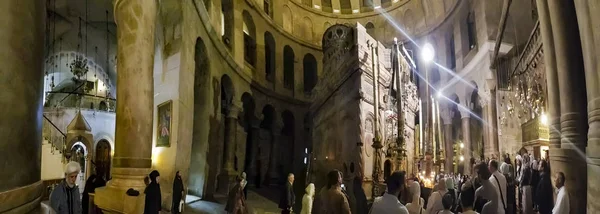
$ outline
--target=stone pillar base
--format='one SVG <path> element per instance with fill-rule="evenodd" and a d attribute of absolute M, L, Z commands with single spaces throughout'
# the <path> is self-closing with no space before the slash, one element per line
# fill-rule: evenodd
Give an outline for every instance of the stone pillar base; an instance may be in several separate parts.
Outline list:
<path fill-rule="evenodd" d="M 587 192 L 587 183 L 588 175 L 586 168 L 587 166 L 585 158 L 585 151 L 579 151 L 571 149 L 550 148 L 550 166 L 552 173 L 563 172 L 566 178 L 565 186 L 570 194 L 573 195 L 579 193 Z M 584 198 L 578 198 L 575 200 L 571 199 L 570 203 L 571 213 L 586 213 L 586 204 L 587 200 Z M 582 195 L 581 193 L 576 195 Z"/>
<path fill-rule="evenodd" d="M 235 172 L 228 170 L 224 170 L 226 171 L 217 176 L 217 193 L 222 195 L 226 195 L 228 194 L 230 189 L 235 185 L 235 180 L 237 175 Z"/>
<path fill-rule="evenodd" d="M 149 169 L 143 168 L 113 168 L 113 179 L 109 181 L 106 187 L 98 188 L 95 190 L 94 203 L 105 213 L 143 213 L 145 197 L 144 191 L 146 186 L 143 179 L 149 174 Z M 131 188 L 137 190 L 140 194 L 137 196 L 127 196 L 126 191 Z"/>

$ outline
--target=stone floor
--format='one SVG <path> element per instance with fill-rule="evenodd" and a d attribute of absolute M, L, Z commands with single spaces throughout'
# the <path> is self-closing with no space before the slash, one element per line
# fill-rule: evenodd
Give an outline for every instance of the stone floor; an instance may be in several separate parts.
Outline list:
<path fill-rule="evenodd" d="M 188 196 L 186 199 L 186 206 L 184 210 L 183 214 L 225 214 L 224 207 L 225 207 L 226 199 L 225 197 L 217 197 L 217 202 L 204 201 L 194 196 L 190 197 Z M 280 211 L 277 207 L 277 203 L 275 203 L 271 198 L 271 200 L 260 194 L 258 192 L 262 193 L 268 191 L 255 191 L 249 190 L 248 195 L 247 204 L 248 204 L 250 213 L 255 214 L 273 214 L 280 213 Z"/>
<path fill-rule="evenodd" d="M 273 192 L 266 189 L 256 190 L 258 191 L 249 190 L 247 202 L 251 214 L 276 214 L 281 212 L 277 207 L 277 203 L 274 202 L 273 196 Z M 186 196 L 186 205 L 183 214 L 226 214 L 225 209 L 226 197 L 217 197 L 217 202 L 205 201 L 195 196 Z M 48 201 L 43 201 L 40 209 L 35 211 L 35 213 L 50 213 L 49 210 Z M 161 212 L 161 214 L 167 214 L 170 212 Z M 266 197 L 272 198 L 270 200 Z"/>

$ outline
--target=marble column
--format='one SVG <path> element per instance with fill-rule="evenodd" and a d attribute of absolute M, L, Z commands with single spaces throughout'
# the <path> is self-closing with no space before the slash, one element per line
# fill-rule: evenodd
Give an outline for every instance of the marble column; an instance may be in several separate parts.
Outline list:
<path fill-rule="evenodd" d="M 269 160 L 268 175 L 267 183 L 273 185 L 277 184 L 277 180 L 279 179 L 279 176 L 277 168 L 279 149 L 278 145 L 282 139 L 281 132 L 283 128 L 283 122 L 281 121 L 275 121 L 272 128 L 272 136 L 271 140 L 272 140 L 271 144 Z"/>
<path fill-rule="evenodd" d="M 26 0 L 22 1 L 0 1 L 0 37 L 0 110 L 0 151 L 0 209 L 0 213 L 27 213 L 39 206 L 43 190 L 40 171 L 42 132 L 42 102 L 44 67 L 44 30 L 46 18 L 45 2 L 36 0 Z"/>
<path fill-rule="evenodd" d="M 586 119 L 587 107 L 584 99 L 580 99 L 586 96 L 586 91 L 585 87 L 581 87 L 585 82 L 581 45 L 577 19 L 575 11 L 575 6 L 573 1 L 556 0 L 548 0 L 548 11 L 550 15 L 556 59 L 556 69 L 558 78 L 560 102 L 561 142 L 561 149 L 550 150 L 550 155 L 554 154 L 555 159 L 555 163 L 552 167 L 553 172 L 560 171 L 564 172 L 567 178 L 565 186 L 568 188 L 569 192 L 587 192 L 587 170 L 580 170 L 587 166 L 584 153 L 587 141 L 586 136 L 587 131 L 586 126 Z M 586 195 L 581 196 L 576 200 L 571 200 L 571 213 L 586 213 Z"/>
<path fill-rule="evenodd" d="M 462 126 L 463 136 L 463 140 L 464 148 L 462 148 L 461 154 L 463 155 L 464 159 L 463 163 L 464 167 L 464 174 L 470 175 L 472 170 L 472 166 L 470 162 L 472 155 L 471 137 L 470 126 L 470 116 L 468 112 L 465 112 L 468 110 L 461 110 Z"/>
<path fill-rule="evenodd" d="M 231 104 L 228 110 L 229 110 L 224 123 L 225 128 L 224 137 L 224 149 L 223 154 L 225 157 L 220 174 L 218 176 L 218 192 L 227 194 L 234 181 L 236 175 L 237 177 L 237 173 L 234 168 L 235 157 L 236 141 L 237 132 L 238 124 L 238 117 L 242 110 L 242 108 L 235 104 Z"/>
<path fill-rule="evenodd" d="M 587 163 L 588 174 L 587 181 L 587 213 L 596 213 L 600 212 L 600 201 L 594 200 L 596 196 L 600 195 L 600 184 L 597 179 L 600 177 L 600 90 L 599 86 L 600 80 L 600 75 L 598 72 L 598 60 L 600 60 L 600 32 L 592 29 L 599 29 L 600 25 L 600 2 L 596 1 L 578 0 L 574 0 L 576 9 L 583 51 L 583 55 L 585 70 L 587 98 L 588 102 L 587 106 L 588 118 L 588 143 L 586 151 L 588 160 Z"/>
<path fill-rule="evenodd" d="M 129 213 L 137 213 L 142 212 L 144 201 L 143 191 L 145 187 L 144 179 L 152 166 L 152 155 L 154 99 L 153 69 L 155 48 L 154 44 L 155 26 L 157 15 L 157 5 L 155 1 L 148 2 L 144 0 L 114 0 L 114 7 L 115 19 L 117 26 L 117 37 L 118 45 L 117 58 L 118 62 L 117 67 L 117 95 L 115 151 L 113 159 L 113 178 L 105 188 L 96 189 L 95 201 L 97 205 L 106 212 Z M 124 192 L 130 187 L 143 193 L 139 196 L 127 196 Z"/>
<path fill-rule="evenodd" d="M 443 128 L 444 138 L 445 148 L 444 146 L 446 156 L 445 159 L 445 163 L 444 168 L 447 173 L 449 172 L 453 172 L 454 151 L 453 149 L 454 141 L 452 133 L 452 121 L 453 113 L 449 107 L 448 105 L 442 112 L 441 110 L 441 116 L 443 124 Z"/>

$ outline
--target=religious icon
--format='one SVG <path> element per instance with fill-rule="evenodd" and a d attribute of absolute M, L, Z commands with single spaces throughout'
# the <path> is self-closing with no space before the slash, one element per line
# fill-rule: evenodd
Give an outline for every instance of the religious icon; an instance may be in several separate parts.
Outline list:
<path fill-rule="evenodd" d="M 172 101 L 170 100 L 159 105 L 158 104 L 157 111 L 158 116 L 157 131 L 157 136 L 156 147 L 170 147 L 171 126 L 172 110 Z"/>

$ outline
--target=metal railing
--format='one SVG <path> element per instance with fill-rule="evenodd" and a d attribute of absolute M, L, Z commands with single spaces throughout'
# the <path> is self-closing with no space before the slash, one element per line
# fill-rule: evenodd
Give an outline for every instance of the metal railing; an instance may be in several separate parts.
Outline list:
<path fill-rule="evenodd" d="M 114 112 L 116 107 L 116 100 L 111 98 L 89 94 L 85 94 L 74 92 L 47 92 L 46 99 L 45 107 L 67 107 L 88 109 L 93 110 L 110 112 Z"/>

